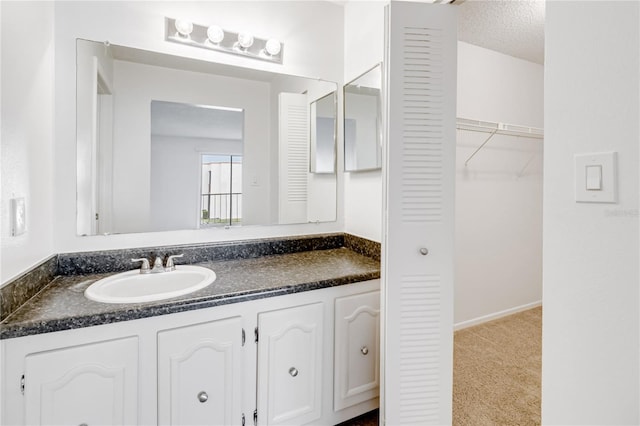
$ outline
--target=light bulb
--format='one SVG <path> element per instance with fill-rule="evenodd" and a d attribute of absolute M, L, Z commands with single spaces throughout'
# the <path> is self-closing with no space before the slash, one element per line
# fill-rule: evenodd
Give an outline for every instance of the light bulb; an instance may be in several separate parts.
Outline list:
<path fill-rule="evenodd" d="M 244 33 L 244 32 L 238 34 L 238 42 L 239 46 L 245 49 L 246 49 L 252 46 L 254 40 L 253 36 L 249 33 Z"/>
<path fill-rule="evenodd" d="M 220 26 L 214 25 L 208 27 L 207 34 L 207 36 L 209 40 L 210 41 L 217 44 L 221 42 L 224 38 L 225 35 L 223 30 Z"/>
<path fill-rule="evenodd" d="M 265 46 L 265 50 L 269 55 L 274 56 L 278 55 L 280 53 L 281 49 L 281 44 L 278 39 L 274 39 L 272 38 L 267 41 Z"/>
<path fill-rule="evenodd" d="M 177 31 L 180 35 L 184 37 L 188 37 L 191 33 L 193 30 L 193 23 L 190 21 L 182 19 L 176 19 L 175 23 L 175 27 Z"/>

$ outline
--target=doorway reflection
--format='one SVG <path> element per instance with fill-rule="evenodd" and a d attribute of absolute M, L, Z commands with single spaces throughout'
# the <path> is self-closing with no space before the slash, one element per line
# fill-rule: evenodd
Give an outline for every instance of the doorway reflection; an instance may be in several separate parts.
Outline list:
<path fill-rule="evenodd" d="M 201 227 L 239 225 L 242 221 L 242 156 L 236 155 L 227 155 L 203 154 L 201 158 L 202 177 L 201 182 L 201 210 L 200 223 Z"/>

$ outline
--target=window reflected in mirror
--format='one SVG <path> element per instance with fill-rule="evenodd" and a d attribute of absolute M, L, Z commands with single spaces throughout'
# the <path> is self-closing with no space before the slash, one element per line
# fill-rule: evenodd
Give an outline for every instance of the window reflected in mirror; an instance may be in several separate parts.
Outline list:
<path fill-rule="evenodd" d="M 381 86 L 382 82 L 381 65 L 379 64 L 344 86 L 344 152 L 345 171 L 360 171 L 380 169 L 382 162 L 381 133 Z"/>
<path fill-rule="evenodd" d="M 230 226 L 242 223 L 242 156 L 229 155 L 203 154 L 201 158 L 202 178 L 201 185 L 202 191 L 200 213 L 201 211 L 200 225 L 204 227 L 209 226 Z"/>

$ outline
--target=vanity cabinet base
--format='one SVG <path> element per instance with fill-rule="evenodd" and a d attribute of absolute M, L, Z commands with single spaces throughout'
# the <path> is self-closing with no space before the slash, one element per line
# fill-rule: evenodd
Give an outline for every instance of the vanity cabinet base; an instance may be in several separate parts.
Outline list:
<path fill-rule="evenodd" d="M 364 282 L 98 326 L 28 336 L 0 341 L 2 360 L 0 396 L 0 425 L 84 424 L 169 425 L 193 424 L 253 425 L 255 418 L 258 425 L 296 424 L 335 425 L 377 408 L 376 372 L 378 368 L 379 322 L 375 317 L 379 280 Z M 364 344 L 370 352 L 360 360 L 344 356 L 344 349 L 361 351 Z M 347 383 L 356 385 L 356 396 L 343 398 L 345 376 Z M 355 319 L 346 326 L 340 324 L 353 315 Z"/>

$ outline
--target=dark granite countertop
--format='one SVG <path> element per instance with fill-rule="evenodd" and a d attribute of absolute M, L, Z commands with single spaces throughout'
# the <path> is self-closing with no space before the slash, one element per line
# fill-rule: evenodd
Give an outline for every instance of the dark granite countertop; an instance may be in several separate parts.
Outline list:
<path fill-rule="evenodd" d="M 137 319 L 234 303 L 347 284 L 379 278 L 380 274 L 379 261 L 343 247 L 331 249 L 263 256 L 254 258 L 210 261 L 196 264 L 213 269 L 217 276 L 215 282 L 203 289 L 185 296 L 160 301 L 137 304 L 108 304 L 91 301 L 84 297 L 84 290 L 95 281 L 111 274 L 94 274 L 58 276 L 41 291 L 0 323 L 0 339 L 5 339 Z"/>

